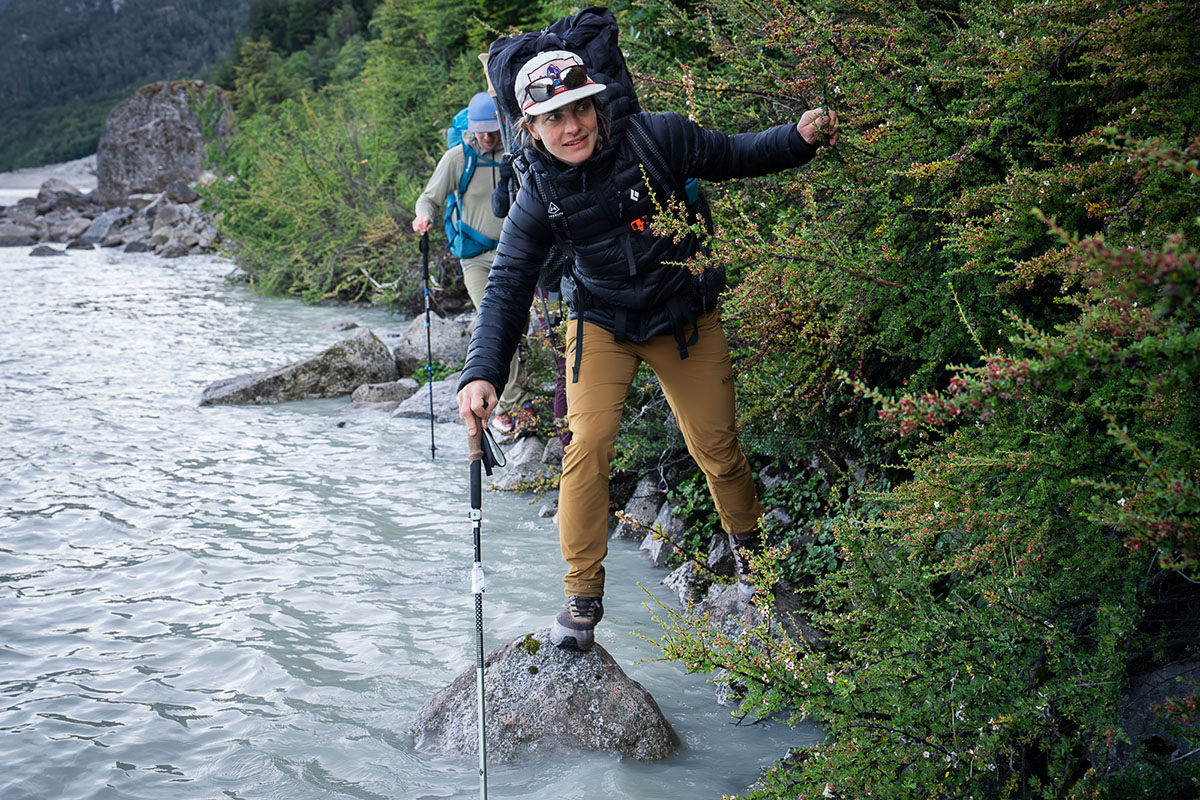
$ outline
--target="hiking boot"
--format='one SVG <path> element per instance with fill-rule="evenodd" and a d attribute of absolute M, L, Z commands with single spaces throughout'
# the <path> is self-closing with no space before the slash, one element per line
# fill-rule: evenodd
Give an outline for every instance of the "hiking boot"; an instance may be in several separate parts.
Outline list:
<path fill-rule="evenodd" d="M 498 433 L 503 434 L 509 434 L 513 432 L 516 426 L 514 419 L 509 413 L 500 413 L 491 418 L 490 427 Z"/>
<path fill-rule="evenodd" d="M 750 533 L 737 536 L 728 533 L 729 544 L 733 554 L 736 571 L 738 600 L 747 604 L 753 600 L 756 590 L 753 576 L 747 555 L 759 553 L 761 546 L 757 533 Z"/>
<path fill-rule="evenodd" d="M 594 643 L 594 627 L 603 618 L 603 610 L 601 598 L 581 596 L 570 596 L 562 609 L 557 615 L 551 628 L 550 637 L 551 643 L 559 647 L 584 651 L 590 650 Z"/>

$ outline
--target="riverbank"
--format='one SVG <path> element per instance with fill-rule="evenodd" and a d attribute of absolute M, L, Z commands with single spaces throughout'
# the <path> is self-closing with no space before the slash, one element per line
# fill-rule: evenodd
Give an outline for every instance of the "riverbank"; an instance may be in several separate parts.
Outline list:
<path fill-rule="evenodd" d="M 89 193 L 97 188 L 96 165 L 96 155 L 92 154 L 83 158 L 61 163 L 26 168 L 0 173 L 0 206 L 14 205 L 23 197 L 36 197 L 41 186 L 47 181 L 55 179 L 64 181 L 76 187 L 83 193 Z"/>

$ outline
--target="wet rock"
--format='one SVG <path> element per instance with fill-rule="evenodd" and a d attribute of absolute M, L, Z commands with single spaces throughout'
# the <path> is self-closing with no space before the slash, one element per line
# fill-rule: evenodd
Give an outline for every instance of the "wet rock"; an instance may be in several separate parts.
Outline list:
<path fill-rule="evenodd" d="M 153 247 L 144 240 L 136 240 L 128 243 L 124 248 L 123 252 L 128 253 L 140 253 L 152 251 Z"/>
<path fill-rule="evenodd" d="M 515 639 L 491 652 L 485 659 L 484 690 L 489 758 L 502 763 L 563 750 L 606 752 L 645 761 L 665 759 L 678 749 L 680 741 L 651 695 L 640 684 L 629 678 L 600 644 L 585 654 L 549 645 L 549 629 Z M 410 730 L 420 750 L 449 755 L 459 755 L 477 752 L 476 668 L 472 666 L 422 706 Z"/>
<path fill-rule="evenodd" d="M 197 113 L 200 101 L 213 95 L 215 110 L 220 116 L 216 123 L 217 135 L 226 136 L 231 128 L 232 114 L 227 96 L 223 91 L 201 81 L 154 82 L 140 89 L 115 107 L 109 114 L 97 150 L 97 196 L 106 204 L 122 203 L 130 194 L 163 192 L 172 181 L 193 181 L 204 172 L 205 146 L 201 121 Z"/>
<path fill-rule="evenodd" d="M 0 246 L 12 246 L 21 247 L 35 244 L 40 239 L 36 226 L 10 222 L 0 222 Z"/>
<path fill-rule="evenodd" d="M 623 539 L 642 540 L 653 523 L 665 498 L 665 493 L 659 488 L 658 475 L 642 476 L 619 517 L 619 521 L 612 531 L 612 538 Z"/>
<path fill-rule="evenodd" d="M 359 403 L 398 403 L 411 397 L 419 388 L 417 382 L 411 378 L 404 378 L 399 380 L 385 383 L 362 385 L 355 389 L 351 397 L 352 402 Z"/>
<path fill-rule="evenodd" d="M 103 240 L 104 238 L 114 226 L 119 226 L 131 218 L 134 212 L 130 207 L 121 206 L 109 209 L 94 220 L 83 235 L 77 240 L 86 244 L 96 244 Z"/>
<path fill-rule="evenodd" d="M 704 571 L 694 561 L 688 561 L 670 573 L 662 580 L 662 584 L 671 589 L 679 599 L 681 604 L 686 608 L 701 601 L 705 596 L 712 584 L 713 580 L 711 573 Z"/>
<path fill-rule="evenodd" d="M 492 488 L 501 491 L 523 492 L 530 491 L 542 491 L 553 488 L 554 481 L 558 476 L 558 470 L 552 466 L 543 463 L 537 460 L 516 464 L 509 464 L 492 483 Z"/>
<path fill-rule="evenodd" d="M 68 254 L 64 250 L 60 250 L 46 245 L 38 245 L 31 250 L 29 255 L 35 257 L 45 257 L 64 256 Z"/>
<path fill-rule="evenodd" d="M 441 381 L 436 381 L 432 383 L 434 419 L 438 422 L 459 422 L 457 399 L 457 384 L 461 373 L 455 373 Z M 428 384 L 407 399 L 403 401 L 393 414 L 394 417 L 418 418 L 428 419 L 430 412 L 430 389 Z M 465 442 L 465 428 L 462 440 Z"/>
<path fill-rule="evenodd" d="M 285 367 L 237 376 L 212 383 L 203 391 L 200 405 L 229 404 L 267 404 L 294 400 L 344 396 L 363 384 L 388 382 L 396 379 L 393 360 L 386 346 L 368 328 L 317 355 Z"/>
<path fill-rule="evenodd" d="M 71 241 L 66 246 L 67 251 L 75 249 L 80 250 L 90 250 L 95 249 L 95 245 L 81 241 Z"/>

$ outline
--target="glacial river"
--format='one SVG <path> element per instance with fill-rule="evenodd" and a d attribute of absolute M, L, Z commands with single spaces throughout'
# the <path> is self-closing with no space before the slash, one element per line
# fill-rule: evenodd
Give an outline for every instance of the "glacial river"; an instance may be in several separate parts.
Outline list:
<path fill-rule="evenodd" d="M 30 258 L 26 248 L 0 248 L 0 714 L 0 796 L 3 800 L 342 798 L 361 800 L 479 797 L 474 757 L 434 757 L 416 750 L 406 728 L 421 703 L 473 663 L 473 607 L 468 578 L 471 545 L 461 427 L 438 426 L 439 458 L 430 461 L 428 421 L 394 419 L 384 412 L 351 410 L 343 399 L 253 407 L 198 407 L 199 391 L 214 379 L 280 365 L 315 353 L 348 335 L 333 328 L 344 321 L 370 327 L 387 342 L 406 325 L 379 309 L 308 307 L 292 300 L 260 297 L 223 279 L 232 266 L 217 258 L 162 259 L 97 249 L 59 258 Z M 609 593 L 599 639 L 631 676 L 649 689 L 685 743 L 678 756 L 650 764 L 595 754 L 574 754 L 490 768 L 489 795 L 495 798 L 714 798 L 743 791 L 772 760 L 818 735 L 779 724 L 738 725 L 702 676 L 687 676 L 677 665 L 652 661 L 660 627 L 651 619 L 646 592 L 675 603 L 634 543 L 615 542 L 608 561 Z M 561 563 L 554 529 L 528 498 L 491 492 L 484 496 L 485 648 L 547 625 L 561 601 Z"/>

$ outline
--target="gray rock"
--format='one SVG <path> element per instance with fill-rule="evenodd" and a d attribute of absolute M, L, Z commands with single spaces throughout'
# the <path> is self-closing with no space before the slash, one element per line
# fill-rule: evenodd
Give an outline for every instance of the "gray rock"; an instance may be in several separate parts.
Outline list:
<path fill-rule="evenodd" d="M 172 242 L 164 246 L 160 254 L 164 258 L 177 258 L 189 255 L 191 251 L 190 247 L 180 242 Z M 338 394 L 344 394 L 343 391 Z"/>
<path fill-rule="evenodd" d="M 200 196 L 184 181 L 172 181 L 165 187 L 165 193 L 168 199 L 175 203 L 192 203 L 198 200 Z"/>
<path fill-rule="evenodd" d="M 77 239 L 89 230 L 93 223 L 85 218 L 76 218 L 71 220 L 67 224 L 66 233 L 67 239 Z"/>
<path fill-rule="evenodd" d="M 440 381 L 436 381 L 432 383 L 434 419 L 438 422 L 455 422 L 459 420 L 457 400 L 457 385 L 461 373 L 455 373 Z M 430 389 L 428 384 L 419 388 L 417 392 L 402 402 L 393 414 L 394 417 L 418 418 L 428 418 L 430 411 Z"/>
<path fill-rule="evenodd" d="M 425 318 L 423 314 L 413 318 L 394 351 L 397 363 L 403 361 L 423 365 L 427 363 L 427 356 L 431 347 L 433 361 L 454 368 L 461 366 L 465 360 L 470 337 L 473 313 L 449 319 L 430 314 L 429 347 L 427 349 Z"/>
<path fill-rule="evenodd" d="M 684 531 L 684 523 L 673 515 L 669 502 L 664 502 L 661 507 L 652 525 L 653 531 L 646 534 L 639 548 L 648 551 L 652 565 L 662 567 L 666 566 L 669 556 L 674 552 L 674 542 L 682 542 Z"/>
<path fill-rule="evenodd" d="M 18 247 L 29 246 L 37 243 L 39 236 L 36 226 L 9 222 L 0 222 L 0 246 L 14 246 Z"/>
<path fill-rule="evenodd" d="M 58 193 L 77 195 L 82 197 L 84 193 L 74 185 L 63 179 L 59 178 L 52 178 L 42 183 L 37 194 L 37 199 L 43 203 L 51 200 Z"/>
<path fill-rule="evenodd" d="M 203 390 L 200 405 L 229 404 L 265 404 L 305 399 L 343 396 L 351 393 L 359 386 L 370 383 L 382 383 L 395 380 L 394 363 L 386 346 L 368 328 L 315 356 L 285 367 L 237 376 L 215 382 Z"/>
<path fill-rule="evenodd" d="M 492 487 L 497 490 L 504 491 L 543 491 L 553 488 L 554 479 L 558 476 L 558 470 L 554 467 L 535 460 L 519 464 L 511 464 L 505 468 L 493 482 Z"/>
<path fill-rule="evenodd" d="M 545 443 L 536 436 L 528 436 L 520 439 L 510 448 L 506 452 L 507 463 L 512 466 L 528 463 L 540 463 L 542 460 L 541 456 L 545 449 Z"/>
<path fill-rule="evenodd" d="M 153 248 L 145 240 L 136 240 L 128 243 L 124 248 L 123 252 L 128 253 L 141 253 L 151 251 Z"/>
<path fill-rule="evenodd" d="M 557 498 L 550 502 L 543 504 L 539 509 L 537 513 L 540 518 L 552 518 L 557 514 L 558 508 Z"/>
<path fill-rule="evenodd" d="M 153 83 L 143 87 L 120 103 L 109 113 L 97 150 L 97 188 L 95 194 L 105 204 L 122 203 L 129 194 L 160 193 L 173 181 L 193 181 L 203 173 L 206 143 L 202 131 L 203 124 L 197 113 L 201 100 L 215 93 L 214 106 L 219 116 L 215 128 L 219 136 L 227 136 L 232 126 L 232 115 L 227 94 L 201 81 L 172 81 Z"/>
<path fill-rule="evenodd" d="M 632 495 L 619 516 L 619 521 L 612 531 L 611 538 L 637 540 L 644 539 L 648 528 L 652 525 L 665 498 L 664 492 L 660 489 L 657 474 L 643 476 L 639 481 Z"/>
<path fill-rule="evenodd" d="M 484 686 L 488 757 L 498 762 L 510 762 L 524 757 L 547 755 L 562 750 L 606 752 L 645 761 L 665 759 L 678 749 L 680 741 L 651 695 L 639 683 L 629 678 L 600 644 L 585 654 L 550 646 L 547 629 L 515 639 L 491 652 L 485 659 Z M 477 750 L 476 668 L 470 667 L 423 705 L 410 729 L 421 751 L 450 755 L 473 753 Z"/>
<path fill-rule="evenodd" d="M 1105 756 L 1096 760 L 1108 763 L 1108 774 L 1116 774 L 1130 769 L 1147 749 L 1157 750 L 1166 759 L 1183 760 L 1186 756 L 1187 736 L 1179 726 L 1170 724 L 1163 713 L 1152 711 L 1154 707 L 1163 705 L 1168 699 L 1185 697 L 1195 693 L 1195 686 L 1200 677 L 1200 662 L 1193 658 L 1176 661 L 1133 679 L 1122 697 L 1119 724 L 1127 737 L 1112 737 Z M 1105 746 L 1105 739 L 1098 739 L 1092 746 L 1100 748 Z M 1191 722 L 1192 736 L 1200 723 Z"/>
<path fill-rule="evenodd" d="M 61 250 L 45 245 L 39 245 L 30 250 L 29 256 L 40 257 L 64 256 L 68 254 L 64 250 Z"/>
<path fill-rule="evenodd" d="M 541 459 L 545 463 L 556 466 L 561 466 L 564 454 L 564 450 L 561 442 L 558 436 L 552 436 L 546 443 Z"/>
<path fill-rule="evenodd" d="M 95 249 L 95 245 L 79 241 L 71 241 L 66 246 L 67 250 L 77 249 L 82 250 L 90 250 Z"/>
<path fill-rule="evenodd" d="M 359 403 L 398 403 L 407 399 L 417 392 L 419 387 L 416 381 L 411 378 L 403 378 L 396 381 L 377 384 L 365 384 L 355 389 L 351 397 L 352 402 Z"/>
<path fill-rule="evenodd" d="M 134 213 L 133 208 L 122 206 L 109 209 L 94 220 L 83 235 L 77 239 L 82 243 L 93 244 L 100 243 L 114 226 L 118 226 L 131 219 Z"/>
<path fill-rule="evenodd" d="M 704 571 L 693 561 L 688 561 L 668 574 L 661 582 L 674 592 L 684 607 L 688 607 L 702 600 L 712 584 L 712 577 L 711 573 Z"/>
<path fill-rule="evenodd" d="M 736 566 L 734 560 L 732 548 L 730 547 L 728 534 L 722 532 L 713 535 L 710 541 L 707 564 L 712 572 L 723 575 L 732 576 Z"/>

